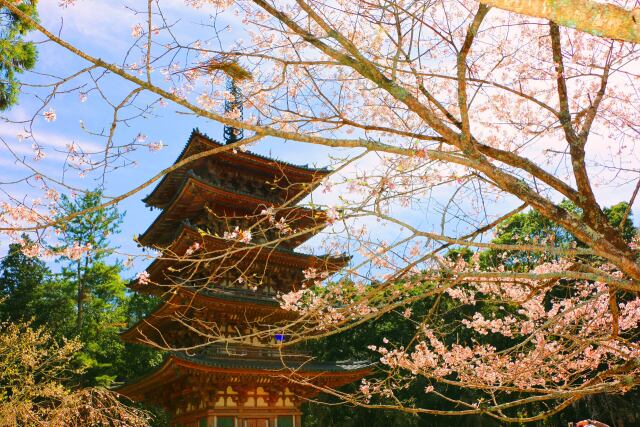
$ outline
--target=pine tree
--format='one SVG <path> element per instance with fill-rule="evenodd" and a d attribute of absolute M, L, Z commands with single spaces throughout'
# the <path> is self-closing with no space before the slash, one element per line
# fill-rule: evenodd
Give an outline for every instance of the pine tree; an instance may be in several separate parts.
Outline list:
<path fill-rule="evenodd" d="M 0 111 L 5 110 L 17 103 L 20 85 L 15 75 L 31 69 L 35 66 L 37 55 L 36 47 L 33 42 L 23 40 L 25 35 L 34 28 L 20 20 L 5 8 L 0 8 Z M 33 18 L 37 18 L 37 0 L 25 0 L 16 5 L 20 10 Z"/>
<path fill-rule="evenodd" d="M 81 381 L 86 385 L 110 385 L 114 382 L 134 378 L 162 361 L 162 356 L 159 352 L 140 346 L 124 343 L 119 338 L 119 332 L 155 306 L 157 302 L 152 298 L 141 299 L 127 293 L 125 281 L 121 277 L 124 265 L 113 256 L 114 249 L 109 238 L 119 230 L 123 217 L 115 207 L 100 208 L 102 192 L 94 191 L 75 199 L 63 195 L 60 202 L 61 218 L 72 217 L 66 221 L 61 221 L 60 231 L 62 248 L 75 246 L 90 247 L 89 251 L 74 259 L 64 257 L 59 260 L 63 265 L 58 282 L 61 290 L 67 288 L 67 303 L 75 306 L 75 317 L 68 323 L 72 332 L 66 337 L 78 337 L 84 346 L 78 357 L 79 361 L 87 369 Z"/>
<path fill-rule="evenodd" d="M 109 237 L 118 231 L 123 217 L 115 207 L 107 208 L 100 208 L 102 193 L 95 190 L 75 199 L 63 195 L 60 201 L 60 216 L 72 218 L 60 224 L 61 248 L 69 248 L 75 246 L 85 247 L 90 249 L 76 258 L 61 257 L 59 262 L 63 264 L 60 279 L 68 288 L 73 289 L 75 307 L 74 334 L 83 344 L 83 348 L 78 357 L 83 365 L 88 367 L 87 374 L 83 379 L 86 384 L 110 384 L 118 375 L 116 365 L 125 365 L 122 355 L 125 345 L 119 340 L 118 331 L 126 325 L 127 318 L 126 305 L 126 286 L 120 275 L 123 269 L 122 265 L 118 260 L 110 258 L 113 252 Z"/>
<path fill-rule="evenodd" d="M 42 307 L 42 301 L 46 284 L 51 278 L 51 272 L 44 262 L 36 258 L 28 257 L 23 253 L 19 244 L 11 244 L 6 255 L 0 264 L 0 297 L 2 301 L 0 305 L 0 320 L 10 322 L 27 321 L 34 319 L 37 324 L 42 323 L 39 318 L 39 311 Z"/>
<path fill-rule="evenodd" d="M 119 213 L 115 207 L 105 208 L 96 208 L 100 205 L 102 194 L 98 191 L 94 191 L 74 200 L 65 195 L 61 197 L 60 205 L 61 209 L 60 218 L 71 217 L 68 221 L 61 222 L 59 227 L 61 234 L 62 248 L 70 248 L 76 246 L 91 248 L 76 259 L 61 257 L 63 263 L 62 276 L 70 283 L 74 284 L 76 295 L 76 329 L 80 334 L 86 321 L 87 311 L 91 315 L 109 308 L 110 304 L 117 304 L 124 296 L 124 285 L 119 276 L 123 266 L 118 262 L 108 263 L 107 259 L 113 252 L 109 240 L 109 236 L 118 231 L 123 216 Z"/>

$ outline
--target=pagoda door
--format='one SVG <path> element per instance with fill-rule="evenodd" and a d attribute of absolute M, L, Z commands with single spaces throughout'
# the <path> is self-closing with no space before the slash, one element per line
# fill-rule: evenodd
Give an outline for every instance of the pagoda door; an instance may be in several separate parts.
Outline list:
<path fill-rule="evenodd" d="M 244 427 L 269 427 L 269 424 L 268 419 L 246 419 L 245 422 Z"/>

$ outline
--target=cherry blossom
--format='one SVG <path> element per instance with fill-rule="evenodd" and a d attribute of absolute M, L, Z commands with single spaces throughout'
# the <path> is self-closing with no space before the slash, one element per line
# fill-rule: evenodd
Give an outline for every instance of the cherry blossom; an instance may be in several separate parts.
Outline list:
<path fill-rule="evenodd" d="M 222 238 L 229 240 L 237 240 L 243 243 L 247 244 L 251 242 L 252 238 L 252 234 L 250 230 L 241 230 L 237 225 L 232 232 L 225 231 Z"/>
<path fill-rule="evenodd" d="M 160 140 L 148 144 L 149 150 L 153 152 L 156 151 L 161 151 L 164 146 L 163 142 Z"/>
<path fill-rule="evenodd" d="M 43 115 L 47 122 L 52 122 L 56 120 L 57 116 L 57 115 L 54 109 L 52 108 L 51 108 L 43 113 Z"/>
<path fill-rule="evenodd" d="M 150 283 L 150 276 L 148 272 L 147 271 L 143 271 L 139 273 L 138 274 L 136 278 L 137 282 L 142 285 L 145 285 Z"/>
<path fill-rule="evenodd" d="M 143 29 L 141 25 L 142 24 L 137 23 L 139 24 L 134 25 L 131 30 L 131 36 L 135 38 L 136 38 L 140 37 L 143 33 Z"/>

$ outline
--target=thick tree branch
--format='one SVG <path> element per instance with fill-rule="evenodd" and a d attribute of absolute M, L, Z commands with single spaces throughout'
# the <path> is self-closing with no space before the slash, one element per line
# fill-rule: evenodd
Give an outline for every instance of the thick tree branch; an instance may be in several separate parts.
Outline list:
<path fill-rule="evenodd" d="M 490 8 L 485 5 L 481 4 L 468 30 L 463 44 L 457 56 L 457 70 L 458 92 L 458 103 L 460 111 L 462 130 L 462 138 L 466 145 L 470 145 L 471 139 L 470 121 L 468 109 L 467 91 L 466 84 L 467 65 L 466 63 L 467 57 L 470 52 L 473 42 L 482 22 L 487 14 Z"/>
<path fill-rule="evenodd" d="M 561 26 L 572 28 L 597 36 L 638 43 L 640 42 L 640 9 L 637 8 L 631 11 L 615 5 L 588 0 L 483 0 L 482 3 L 505 10 L 529 16 L 547 19 Z"/>
<path fill-rule="evenodd" d="M 600 220 L 595 227 L 592 221 L 587 222 L 575 216 L 541 196 L 519 179 L 493 165 L 479 153 L 470 153 L 469 158 L 431 150 L 428 155 L 433 159 L 449 161 L 463 165 L 486 174 L 503 190 L 518 197 L 542 213 L 546 218 L 551 218 L 590 246 L 601 256 L 611 261 L 632 278 L 640 282 L 640 267 L 636 262 L 634 253 L 619 236 L 615 236 L 616 231 L 605 221 L 603 225 Z M 312 45 L 342 64 L 353 69 L 376 84 L 405 105 L 420 117 L 450 144 L 462 149 L 460 135 L 456 133 L 406 89 L 398 85 L 387 77 L 372 63 L 365 59 L 358 61 L 355 57 L 363 57 L 357 52 L 353 52 L 356 56 L 351 56 L 332 48 L 298 25 L 292 18 L 263 0 L 254 0 L 254 2 Z M 321 27 L 330 32 L 330 36 L 337 40 L 348 49 L 353 49 L 350 43 L 323 21 Z M 597 205 L 591 204 L 595 211 L 602 213 Z M 314 14 L 312 19 L 322 21 L 318 15 Z M 600 218 L 598 214 L 593 218 Z M 306 9 L 311 10 L 307 4 Z"/>

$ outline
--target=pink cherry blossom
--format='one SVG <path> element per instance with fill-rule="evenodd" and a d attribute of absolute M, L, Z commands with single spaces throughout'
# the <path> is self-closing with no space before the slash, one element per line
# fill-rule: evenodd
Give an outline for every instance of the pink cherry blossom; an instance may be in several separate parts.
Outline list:
<path fill-rule="evenodd" d="M 138 23 L 133 26 L 131 30 L 131 36 L 135 38 L 136 38 L 140 37 L 143 33 L 143 29 L 141 24 Z"/>
<path fill-rule="evenodd" d="M 148 272 L 147 271 L 143 271 L 139 273 L 138 274 L 136 278 L 137 282 L 142 285 L 146 285 L 150 283 L 150 276 Z"/>
<path fill-rule="evenodd" d="M 43 115 L 47 122 L 52 122 L 56 120 L 57 116 L 57 115 L 54 109 L 52 108 L 51 108 L 43 113 Z"/>
<path fill-rule="evenodd" d="M 164 146 L 163 142 L 160 140 L 159 140 L 148 144 L 148 146 L 149 150 L 153 152 L 156 151 L 160 151 Z"/>

